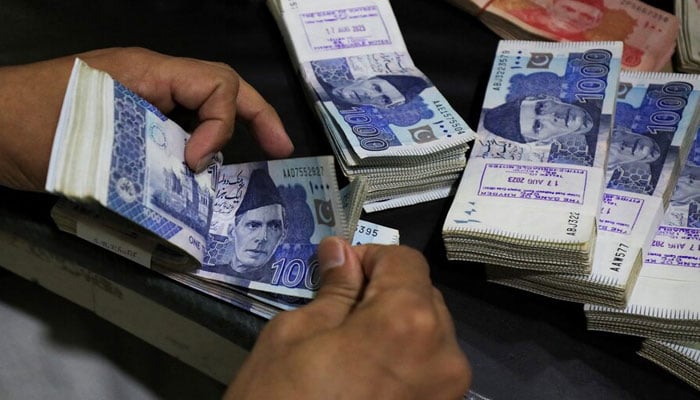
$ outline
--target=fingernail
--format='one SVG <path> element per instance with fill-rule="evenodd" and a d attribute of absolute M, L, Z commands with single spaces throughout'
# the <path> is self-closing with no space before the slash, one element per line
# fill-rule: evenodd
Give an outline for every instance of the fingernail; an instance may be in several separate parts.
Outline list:
<path fill-rule="evenodd" d="M 210 153 L 200 159 L 200 160 L 196 165 L 196 166 L 194 170 L 195 173 L 199 173 L 205 170 L 209 165 L 212 161 L 215 155 L 214 153 Z"/>
<path fill-rule="evenodd" d="M 345 262 L 345 252 L 344 254 L 345 247 L 341 239 L 333 237 L 324 239 L 323 251 L 319 253 L 319 265 L 322 270 L 326 270 L 342 266 Z"/>

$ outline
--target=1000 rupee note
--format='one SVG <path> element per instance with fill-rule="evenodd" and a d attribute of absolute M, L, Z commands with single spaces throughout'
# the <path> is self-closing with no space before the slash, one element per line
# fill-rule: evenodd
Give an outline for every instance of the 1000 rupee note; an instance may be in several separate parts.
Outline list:
<path fill-rule="evenodd" d="M 311 297 L 318 286 L 319 275 L 317 270 L 316 249 L 321 239 L 327 236 L 346 236 L 346 217 L 342 206 L 332 157 L 324 156 L 226 165 L 221 168 L 202 268 L 194 272 L 197 276 L 248 288 L 304 297 Z"/>
<path fill-rule="evenodd" d="M 474 147 L 443 228 L 443 234 L 493 236 L 506 243 L 534 243 L 591 248 L 604 184 L 604 169 L 620 69 L 621 42 L 558 43 L 542 42 L 501 41 L 498 47 L 492 72 L 488 85 Z"/>
<path fill-rule="evenodd" d="M 612 134 L 606 171 L 606 185 L 599 221 L 599 237 L 594 263 L 594 274 L 597 279 L 626 287 L 628 278 L 634 279 L 641 264 L 634 265 L 634 259 L 641 260 L 641 251 L 650 244 L 656 228 L 663 217 L 670 196 L 676 184 L 680 168 L 684 165 L 697 130 L 700 104 L 700 76 L 679 74 L 654 74 L 622 73 L 615 118 L 615 127 Z"/>
<path fill-rule="evenodd" d="M 303 78 L 320 108 L 334 122 L 326 124 L 328 131 L 337 136 L 334 141 L 346 143 L 358 159 L 398 156 L 422 156 L 454 147 L 465 146 L 466 142 L 474 138 L 473 132 L 429 80 L 413 64 L 388 1 L 371 0 L 355 1 L 307 1 L 271 1 L 271 7 L 282 21 L 288 43 Z"/>
<path fill-rule="evenodd" d="M 646 252 L 643 266 L 625 309 L 618 309 L 587 304 L 584 308 L 590 329 L 611 331 L 669 340 L 700 340 L 700 264 L 700 186 L 698 182 L 700 175 L 700 147 L 696 146 L 692 151 L 680 175 L 664 218 Z"/>
<path fill-rule="evenodd" d="M 623 71 L 620 76 L 620 89 L 618 93 L 614 126 L 608 153 L 606 172 L 606 187 L 603 197 L 592 269 L 590 275 L 525 273 L 519 274 L 491 269 L 490 280 L 571 301 L 594 303 L 623 308 L 641 267 L 643 250 L 649 245 L 662 218 L 670 195 L 676 184 L 680 167 L 684 164 L 697 131 L 700 101 L 700 76 L 684 74 L 631 72 Z"/>

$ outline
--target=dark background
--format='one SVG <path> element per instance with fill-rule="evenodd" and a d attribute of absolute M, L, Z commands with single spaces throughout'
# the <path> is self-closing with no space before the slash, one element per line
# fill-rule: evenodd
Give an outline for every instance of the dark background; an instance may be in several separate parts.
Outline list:
<path fill-rule="evenodd" d="M 696 399 L 698 393 L 669 373 L 636 355 L 641 339 L 587 330 L 582 305 L 553 300 L 486 282 L 481 265 L 447 262 L 440 232 L 451 198 L 424 204 L 367 215 L 368 220 L 399 229 L 402 243 L 423 250 L 431 263 L 434 282 L 441 289 L 454 316 L 460 342 L 470 358 L 474 372 L 473 390 L 494 399 Z M 197 1 L 49 1 L 3 0 L 0 6 L 0 65 L 21 64 L 98 48 L 117 46 L 142 46 L 167 54 L 227 62 L 277 109 L 296 146 L 295 156 L 331 154 L 319 124 L 308 106 L 278 30 L 263 0 Z M 115 327 L 48 292 L 0 269 L 0 301 L 47 322 L 56 340 L 103 354 L 162 398 L 217 398 L 224 387 Z M 391 3 L 413 60 L 472 127 L 476 125 L 498 38 L 474 17 L 442 0 L 395 0 Z M 33 222 L 52 224 L 47 214 L 53 197 L 1 190 L 0 207 Z M 245 126 L 238 126 L 235 138 L 225 150 L 226 163 L 264 158 L 246 133 Z M 241 316 L 241 343 L 248 348 L 264 321 L 251 316 Z M 76 324 L 88 324 L 95 334 L 117 343 L 114 348 L 94 339 L 81 342 L 73 336 Z M 135 273 L 166 287 L 171 283 L 140 269 Z M 647 1 L 651 4 L 672 12 L 672 1 Z M 164 365 L 157 380 L 147 365 Z M 63 243 L 79 246 L 74 239 L 56 233 Z M 178 112 L 174 117 L 187 125 L 189 114 Z M 124 357 L 124 350 L 140 357 Z M 51 303 L 55 309 L 47 310 L 44 303 Z"/>

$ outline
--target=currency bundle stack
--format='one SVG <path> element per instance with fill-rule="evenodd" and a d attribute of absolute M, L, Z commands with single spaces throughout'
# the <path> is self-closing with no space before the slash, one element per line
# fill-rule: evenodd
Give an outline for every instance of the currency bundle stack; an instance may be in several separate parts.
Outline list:
<path fill-rule="evenodd" d="M 451 3 L 477 17 L 495 33 L 504 39 L 519 40 L 588 41 L 624 41 L 622 63 L 623 69 L 643 71 L 660 71 L 669 64 L 675 48 L 675 43 L 679 34 L 679 17 L 651 6 L 639 0 L 447 0 Z M 696 3 L 692 1 L 677 0 L 677 3 Z"/>
<path fill-rule="evenodd" d="M 317 114 L 343 172 L 351 180 L 366 175 L 368 191 L 364 209 L 368 212 L 403 206 L 445 197 L 450 194 L 465 165 L 468 142 L 474 139 L 474 133 L 432 83 L 413 63 L 388 0 L 293 0 L 269 0 L 268 5 L 278 24 L 287 46 L 293 63 L 297 69 L 312 107 Z"/>
<path fill-rule="evenodd" d="M 692 386 L 696 389 L 700 390 L 700 342 L 673 342 L 650 339 L 645 339 L 642 343 L 641 349 L 638 352 L 639 355 L 655 363 L 665 369 Z"/>
<path fill-rule="evenodd" d="M 677 43 L 676 62 L 675 67 L 680 71 L 692 73 L 696 73 L 700 72 L 700 27 L 697 22 L 700 18 L 700 3 L 695 1 L 679 0 L 675 0 L 675 13 L 678 17 L 680 21 L 680 31 Z"/>
<path fill-rule="evenodd" d="M 488 267 L 488 276 L 491 281 L 567 301 L 599 304 L 614 307 L 624 307 L 642 264 L 643 252 L 649 246 L 668 204 L 682 167 L 686 162 L 691 146 L 696 152 L 700 142 L 696 139 L 700 114 L 700 75 L 631 72 L 623 71 L 620 77 L 620 90 L 618 94 L 613 132 L 608 150 L 606 181 L 591 273 L 587 275 L 561 274 L 545 274 L 532 271 L 520 271 L 492 266 Z"/>
<path fill-rule="evenodd" d="M 584 306 L 589 329 L 641 336 L 660 340 L 700 342 L 700 256 L 698 250 L 700 243 L 700 186 L 698 182 L 700 175 L 700 149 L 696 148 L 689 157 L 681 173 L 664 218 L 646 252 L 643 265 L 625 308 L 621 309 L 590 304 Z"/>
<path fill-rule="evenodd" d="M 553 272 L 585 274 L 590 272 L 596 235 L 596 221 L 600 208 L 604 185 L 606 156 L 620 72 L 621 42 L 550 42 L 500 41 L 484 102 L 474 147 L 442 229 L 448 259 L 481 262 L 516 268 Z"/>

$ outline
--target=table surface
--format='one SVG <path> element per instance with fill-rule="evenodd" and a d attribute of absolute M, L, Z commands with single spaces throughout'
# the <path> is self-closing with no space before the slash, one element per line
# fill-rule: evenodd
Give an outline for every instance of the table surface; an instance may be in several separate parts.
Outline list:
<path fill-rule="evenodd" d="M 366 219 L 399 229 L 402 243 L 422 250 L 431 263 L 434 282 L 441 289 L 454 316 L 460 343 L 470 358 L 474 372 L 473 389 L 492 399 L 686 399 L 697 398 L 698 393 L 669 373 L 636 355 L 641 339 L 586 330 L 582 305 L 562 302 L 485 282 L 482 265 L 446 261 L 440 230 L 451 199 L 366 215 Z M 0 8 L 0 65 L 25 63 L 102 47 L 141 46 L 169 54 L 227 62 L 277 109 L 296 145 L 295 156 L 330 154 L 330 150 L 304 97 L 278 30 L 263 1 L 249 0 L 199 2 L 179 0 L 145 2 L 117 1 L 90 2 L 81 1 L 38 4 L 24 0 L 5 0 Z M 0 398 L 36 398 L 50 393 L 55 398 L 186 398 L 218 398 L 224 387 L 128 334 L 35 285 L 0 269 L 0 316 L 4 333 L 0 349 L 4 355 L 0 360 Z M 395 0 L 392 5 L 412 58 L 472 127 L 476 125 L 498 38 L 473 17 L 441 0 Z M 34 223 L 50 225 L 47 214 L 50 196 L 2 191 L 0 207 Z M 227 162 L 245 161 L 264 157 L 240 125 L 233 141 L 224 151 Z M 648 2 L 670 11 L 671 1 Z M 251 325 L 253 339 L 263 320 Z"/>

